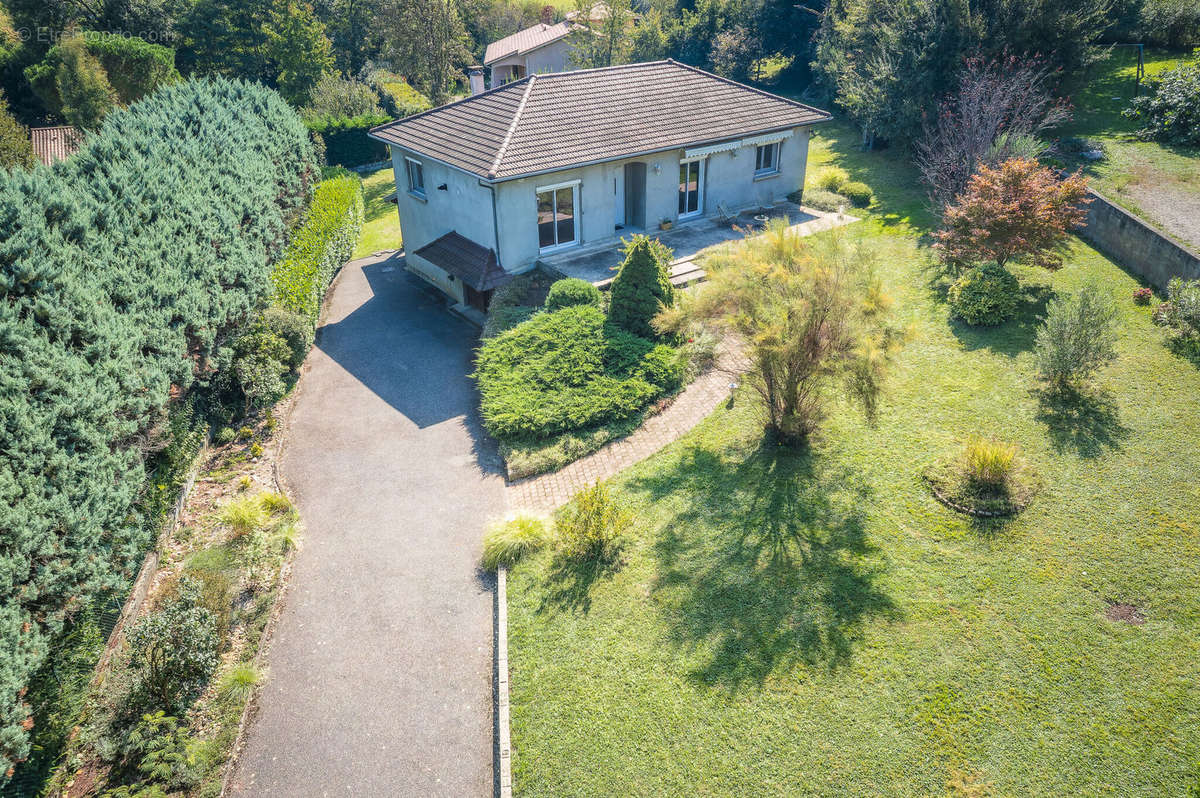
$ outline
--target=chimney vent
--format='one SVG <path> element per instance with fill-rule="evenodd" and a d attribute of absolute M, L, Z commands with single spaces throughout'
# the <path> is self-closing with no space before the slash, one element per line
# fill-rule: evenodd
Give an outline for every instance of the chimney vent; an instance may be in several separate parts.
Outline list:
<path fill-rule="evenodd" d="M 482 66 L 473 66 L 469 68 L 468 73 L 470 92 L 472 96 L 480 94 L 485 90 L 484 85 L 484 71 Z"/>

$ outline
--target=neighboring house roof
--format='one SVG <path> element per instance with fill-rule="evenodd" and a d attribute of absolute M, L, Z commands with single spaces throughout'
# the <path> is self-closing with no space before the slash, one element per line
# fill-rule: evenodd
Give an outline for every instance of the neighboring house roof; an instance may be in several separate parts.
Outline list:
<path fill-rule="evenodd" d="M 491 180 L 503 180 L 593 163 L 775 131 L 830 120 L 830 113 L 669 60 L 596 69 L 534 75 L 447 105 L 374 128 L 369 135 L 385 143 L 400 146 Z"/>
<path fill-rule="evenodd" d="M 446 272 L 455 276 L 477 291 L 486 291 L 497 287 L 507 282 L 511 277 L 499 264 L 494 250 L 487 249 L 453 231 L 414 251 L 414 253 Z"/>
<path fill-rule="evenodd" d="M 491 43 L 487 46 L 484 57 L 484 65 L 489 65 L 494 62 L 510 56 L 523 54 L 568 36 L 572 29 L 566 21 L 554 24 L 540 23 Z"/>
<path fill-rule="evenodd" d="M 72 126 L 55 126 L 49 127 L 32 128 L 30 132 L 33 150 L 42 163 L 49 165 L 57 161 L 63 160 L 74 154 L 83 144 L 83 133 Z"/>

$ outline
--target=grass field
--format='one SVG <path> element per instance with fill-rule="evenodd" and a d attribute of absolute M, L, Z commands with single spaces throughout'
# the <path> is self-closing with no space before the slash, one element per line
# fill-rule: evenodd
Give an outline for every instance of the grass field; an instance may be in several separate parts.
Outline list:
<path fill-rule="evenodd" d="M 365 213 L 363 229 L 353 257 L 360 258 L 381 250 L 399 249 L 402 245 L 401 231 L 396 205 L 385 199 L 395 191 L 392 168 L 387 168 L 366 175 L 363 180 L 364 188 Z"/>
<path fill-rule="evenodd" d="M 1121 115 L 1133 95 L 1136 60 L 1132 48 L 1116 48 L 1108 59 L 1092 68 L 1089 82 L 1073 96 L 1074 120 L 1058 131 L 1056 135 L 1085 137 L 1102 144 L 1107 158 L 1099 162 L 1075 161 L 1091 176 L 1098 191 L 1188 244 L 1200 248 L 1200 150 L 1135 140 L 1132 135 L 1141 125 Z M 1148 49 L 1145 56 L 1146 76 L 1150 77 L 1188 58 L 1185 54 Z"/>
<path fill-rule="evenodd" d="M 746 390 L 676 444 L 616 478 L 619 499 L 638 519 L 616 568 L 600 572 L 570 568 L 546 552 L 514 568 L 508 582 L 515 794 L 521 796 L 916 795 L 1183 795 L 1196 780 L 1200 746 L 1200 481 L 1200 370 L 1168 351 L 1147 310 L 1129 301 L 1137 281 L 1080 242 L 1057 274 L 1020 269 L 1026 297 L 1017 319 L 985 331 L 951 322 L 922 244 L 929 222 L 913 173 L 896 154 L 859 152 L 851 129 L 827 124 L 814 142 L 809 173 L 833 161 L 873 187 L 879 200 L 867 220 L 848 229 L 882 248 L 885 280 L 913 336 L 896 365 L 877 426 L 838 404 L 812 451 L 797 454 L 764 445 L 752 397 Z M 1119 360 L 1101 373 L 1093 394 L 1071 403 L 1049 401 L 1039 393 L 1030 352 L 1039 315 L 1052 292 L 1068 290 L 1094 277 L 1121 303 Z M 1045 484 L 1027 512 L 1009 521 L 970 521 L 935 502 L 921 480 L 921 470 L 975 432 L 1017 442 Z M 1136 604 L 1146 621 L 1139 625 L 1105 618 L 1110 602 Z"/>

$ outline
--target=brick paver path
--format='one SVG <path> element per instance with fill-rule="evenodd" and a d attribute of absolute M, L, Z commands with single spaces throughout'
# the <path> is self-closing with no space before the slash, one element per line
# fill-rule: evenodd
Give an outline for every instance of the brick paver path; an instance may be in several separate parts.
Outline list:
<path fill-rule="evenodd" d="M 702 375 L 690 385 L 662 412 L 647 419 L 640 428 L 627 437 L 610 443 L 594 453 L 578 460 L 557 471 L 512 482 L 505 487 L 508 504 L 511 510 L 550 511 L 565 503 L 578 491 L 598 481 L 603 480 L 648 457 L 681 437 L 731 396 L 731 385 L 745 369 L 744 361 L 737 352 L 723 352 L 717 367 Z"/>

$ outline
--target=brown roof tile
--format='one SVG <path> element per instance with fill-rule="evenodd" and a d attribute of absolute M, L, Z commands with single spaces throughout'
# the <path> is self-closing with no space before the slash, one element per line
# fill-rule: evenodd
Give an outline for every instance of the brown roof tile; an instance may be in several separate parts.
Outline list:
<path fill-rule="evenodd" d="M 673 148 L 690 146 L 830 120 L 829 113 L 670 60 L 664 61 L 532 76 L 469 98 L 375 128 L 371 137 L 418 152 L 487 178 L 500 180 Z"/>
<path fill-rule="evenodd" d="M 494 250 L 485 248 L 455 232 L 451 232 L 418 249 L 414 253 L 446 272 L 455 276 L 476 290 L 487 291 L 508 282 L 510 275 L 500 266 Z"/>
<path fill-rule="evenodd" d="M 32 128 L 30 132 L 33 150 L 42 163 L 49 165 L 57 161 L 63 160 L 75 153 L 83 144 L 83 134 L 75 128 L 70 126 Z"/>

